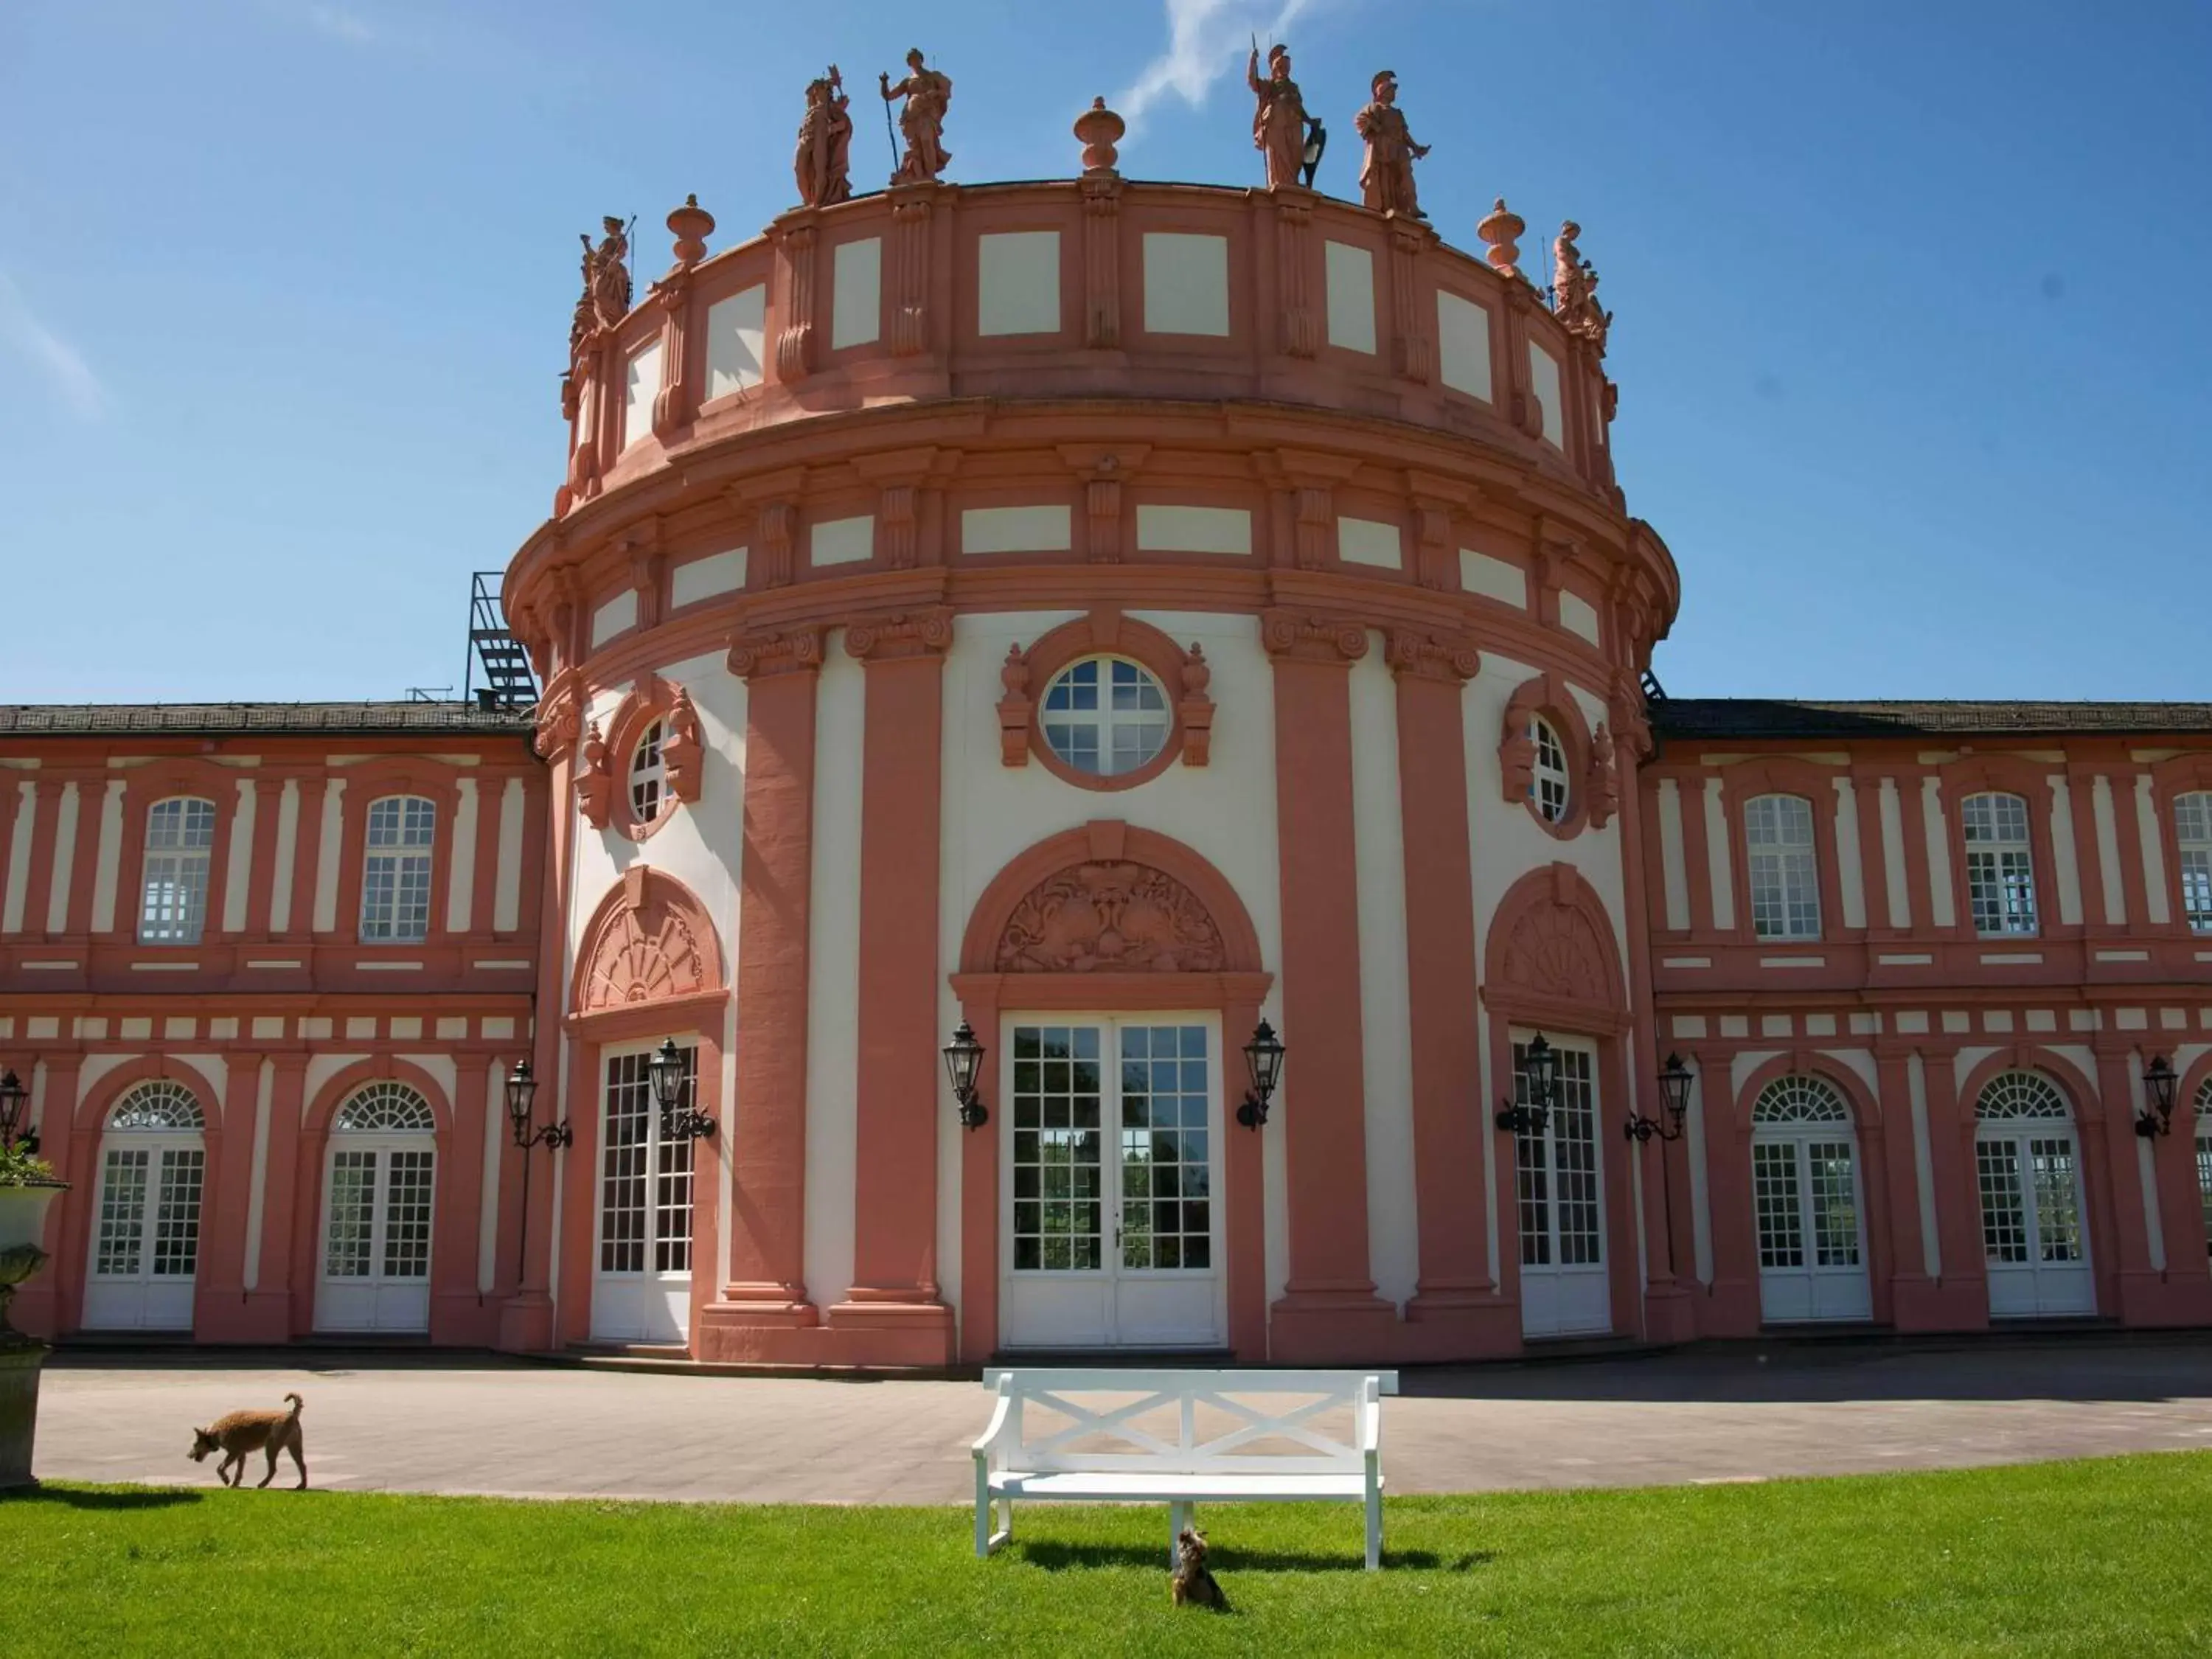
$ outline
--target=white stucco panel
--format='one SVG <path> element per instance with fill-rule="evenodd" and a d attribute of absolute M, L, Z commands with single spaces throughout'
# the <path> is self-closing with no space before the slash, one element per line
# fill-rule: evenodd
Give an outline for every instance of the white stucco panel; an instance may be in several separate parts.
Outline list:
<path fill-rule="evenodd" d="M 755 284 L 719 301 L 708 309 L 706 323 L 707 382 L 704 400 L 710 401 L 762 383 L 764 378 L 766 285 Z"/>
<path fill-rule="evenodd" d="M 671 607 L 677 610 L 710 597 L 742 589 L 747 579 L 748 550 L 742 545 L 678 565 L 671 571 Z"/>
<path fill-rule="evenodd" d="M 866 238 L 841 244 L 836 249 L 832 262 L 831 349 L 837 349 L 872 343 L 879 337 L 881 325 L 881 243 L 879 238 Z"/>
<path fill-rule="evenodd" d="M 1326 308 L 1328 342 L 1333 346 L 1372 355 L 1376 349 L 1373 256 L 1366 248 L 1328 240 L 1324 243 L 1327 299 Z"/>
<path fill-rule="evenodd" d="M 987 336 L 1058 332 L 1060 322 L 1060 234 L 1053 229 L 981 234 L 978 239 L 978 334 Z"/>
<path fill-rule="evenodd" d="M 971 555 L 1011 552 L 1067 550 L 1072 545 L 1072 512 L 1066 503 L 1037 504 L 963 509 L 960 517 L 960 551 Z"/>
<path fill-rule="evenodd" d="M 1492 374 L 1490 353 L 1490 322 L 1488 312 L 1480 304 L 1439 289 L 1437 295 L 1437 335 L 1440 378 L 1445 386 L 1487 402 L 1492 401 Z"/>
<path fill-rule="evenodd" d="M 1230 332 L 1228 286 L 1228 241 L 1225 236 L 1147 231 L 1143 237 L 1144 326 L 1146 332 L 1226 337 Z"/>

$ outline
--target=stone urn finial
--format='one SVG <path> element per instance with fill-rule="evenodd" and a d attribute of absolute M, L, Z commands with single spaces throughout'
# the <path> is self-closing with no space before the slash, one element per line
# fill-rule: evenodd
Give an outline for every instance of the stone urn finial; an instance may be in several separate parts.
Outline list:
<path fill-rule="evenodd" d="M 672 211 L 666 220 L 667 227 L 676 238 L 673 253 L 678 264 L 689 266 L 703 258 L 707 251 L 705 238 L 714 231 L 715 222 L 710 213 L 699 206 L 696 194 L 688 194 L 684 204 Z"/>
<path fill-rule="evenodd" d="M 1114 171 L 1117 157 L 1116 144 L 1127 130 L 1123 118 L 1108 108 L 1103 96 L 1095 98 L 1092 106 L 1079 117 L 1072 131 L 1083 143 L 1082 161 L 1085 174 L 1106 173 Z"/>
<path fill-rule="evenodd" d="M 1516 239 L 1526 230 L 1526 222 L 1509 210 L 1503 198 L 1497 198 L 1492 212 L 1479 223 L 1476 234 L 1488 246 L 1487 262 L 1504 277 L 1519 277 L 1516 262 L 1519 251 Z"/>

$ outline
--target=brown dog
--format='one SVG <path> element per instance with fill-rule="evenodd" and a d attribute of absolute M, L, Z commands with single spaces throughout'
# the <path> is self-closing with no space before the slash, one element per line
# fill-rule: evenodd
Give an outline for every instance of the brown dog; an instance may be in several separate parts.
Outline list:
<path fill-rule="evenodd" d="M 196 1429 L 190 1458 L 198 1463 L 218 1450 L 224 1455 L 218 1467 L 219 1481 L 234 1487 L 241 1484 L 246 1459 L 252 1451 L 266 1449 L 267 1472 L 257 1488 L 267 1486 L 274 1477 L 280 1452 L 289 1452 L 300 1473 L 297 1489 L 306 1489 L 308 1483 L 303 1455 L 304 1444 L 300 1419 L 304 1403 L 299 1395 L 286 1394 L 290 1411 L 242 1411 L 228 1413 L 207 1428 Z"/>
<path fill-rule="evenodd" d="M 1207 1547 L 1203 1534 L 1190 1527 L 1183 1528 L 1177 1539 L 1177 1564 L 1171 1576 L 1171 1599 L 1174 1606 L 1194 1605 L 1221 1612 L 1229 1611 L 1223 1590 L 1205 1564 Z"/>

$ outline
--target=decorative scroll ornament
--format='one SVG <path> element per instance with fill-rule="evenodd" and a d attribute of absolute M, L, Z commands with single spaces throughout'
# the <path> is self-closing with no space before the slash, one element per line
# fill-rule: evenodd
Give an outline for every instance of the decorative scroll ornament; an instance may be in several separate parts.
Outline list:
<path fill-rule="evenodd" d="M 786 631 L 769 630 L 742 635 L 732 641 L 726 659 L 730 672 L 741 678 L 819 669 L 822 660 L 822 639 L 819 629 L 802 628 Z"/>
<path fill-rule="evenodd" d="M 696 803 L 702 793 L 703 749 L 696 713 L 687 690 L 678 686 L 675 691 L 665 722 L 661 759 L 668 787 L 679 801 Z"/>
<path fill-rule="evenodd" d="M 1604 721 L 1600 722 L 1592 734 L 1585 791 L 1588 821 L 1593 828 L 1602 829 L 1619 809 L 1620 795 L 1614 742 Z"/>
<path fill-rule="evenodd" d="M 994 963 L 1000 972 L 1081 972 L 1099 971 L 1210 972 L 1224 969 L 1228 955 L 1219 930 L 1202 901 L 1175 878 L 1154 867 L 1132 861 L 1081 864 L 1062 871 L 1037 886 L 1015 907 L 997 947 Z"/>
<path fill-rule="evenodd" d="M 1516 704 L 1507 708 L 1499 750 L 1503 795 L 1506 802 L 1518 804 L 1528 800 L 1534 785 L 1535 757 L 1532 708 Z"/>
<path fill-rule="evenodd" d="M 1606 946 L 1590 918 L 1575 904 L 1553 902 L 1534 905 L 1514 923 L 1503 953 L 1501 979 L 1514 989 L 1568 1001 L 1604 1006 L 1610 1002 Z"/>
<path fill-rule="evenodd" d="M 556 760 L 577 738 L 580 725 L 580 705 L 572 684 L 551 691 L 540 702 L 533 733 L 533 747 L 537 755 L 550 763 Z"/>
<path fill-rule="evenodd" d="M 689 919 L 656 894 L 635 907 L 624 906 L 613 916 L 598 940 L 588 965 L 580 1012 L 587 1013 L 694 994 L 709 988 L 709 974 Z"/>
<path fill-rule="evenodd" d="M 607 746 L 603 739 L 597 722 L 592 720 L 586 729 L 574 787 L 580 810 L 586 821 L 594 829 L 605 829 L 611 815 L 615 787 Z"/>
<path fill-rule="evenodd" d="M 1183 732 L 1182 761 L 1188 766 L 1206 766 L 1210 759 L 1211 730 L 1214 705 L 1208 693 L 1212 672 L 1200 642 L 1193 641 L 1181 667 L 1181 696 L 1177 709 Z"/>
<path fill-rule="evenodd" d="M 1401 676 L 1456 682 L 1473 678 L 1480 671 L 1480 654 L 1475 647 L 1464 638 L 1408 629 L 1392 629 L 1387 635 L 1385 660 Z"/>
<path fill-rule="evenodd" d="M 1272 608 L 1261 613 L 1261 643 L 1270 653 L 1347 663 L 1363 659 L 1370 647 L 1365 628 L 1358 623 Z"/>
<path fill-rule="evenodd" d="M 1000 671 L 1004 694 L 997 706 L 1001 738 L 1001 764 L 1011 768 L 1026 765 L 1029 757 L 1028 733 L 1033 703 L 1030 692 L 1031 670 L 1026 655 L 1018 642 L 1011 644 Z"/>
<path fill-rule="evenodd" d="M 848 654 L 858 660 L 910 655 L 948 650 L 953 641 L 953 612 L 950 607 L 939 606 L 911 612 L 902 611 L 857 619 L 848 624 L 844 641 Z"/>

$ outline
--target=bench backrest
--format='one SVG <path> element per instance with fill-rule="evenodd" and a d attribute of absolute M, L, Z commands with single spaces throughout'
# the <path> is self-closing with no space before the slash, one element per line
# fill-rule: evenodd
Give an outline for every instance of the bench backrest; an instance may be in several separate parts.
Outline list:
<path fill-rule="evenodd" d="M 1359 1415 L 1372 1398 L 1399 1391 L 1395 1371 L 1141 1370 L 1103 1367 L 1093 1369 L 994 1369 L 985 1371 L 985 1385 L 1010 1402 L 1008 1463 L 1035 1471 L 1329 1474 L 1357 1472 L 1363 1467 Z M 1025 1408 L 1034 1404 L 1058 1419 L 1025 1433 Z M 1351 1430 L 1341 1437 L 1328 1430 L 1349 1410 Z M 1173 1416 L 1172 1439 L 1164 1419 Z"/>

